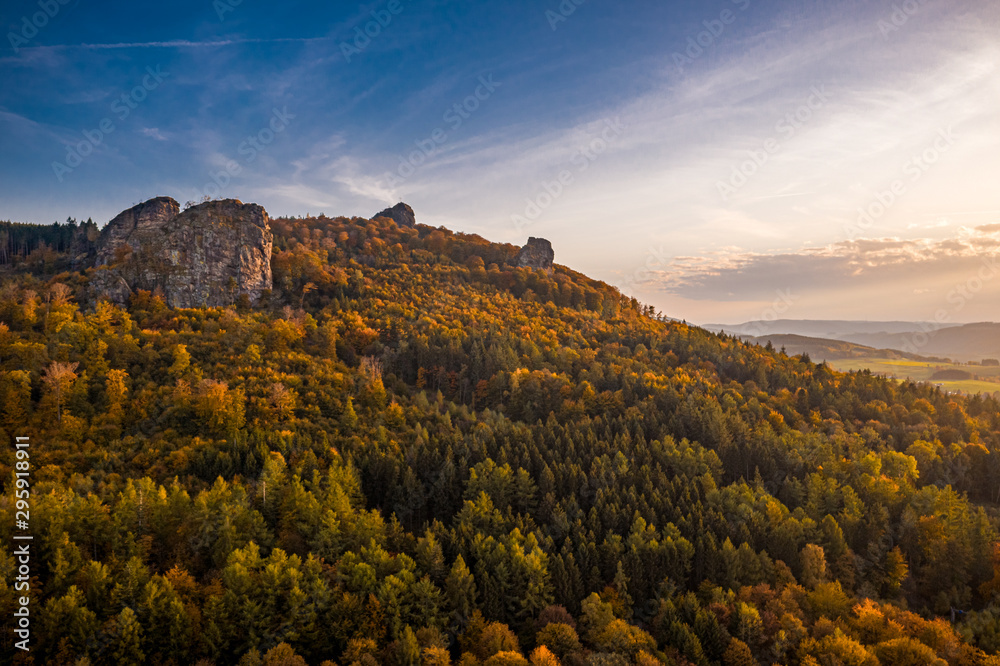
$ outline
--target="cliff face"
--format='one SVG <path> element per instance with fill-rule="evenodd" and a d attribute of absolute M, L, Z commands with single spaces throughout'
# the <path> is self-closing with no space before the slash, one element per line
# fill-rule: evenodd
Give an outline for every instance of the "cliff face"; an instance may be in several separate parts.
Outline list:
<path fill-rule="evenodd" d="M 223 306 L 231 304 L 242 294 L 247 294 L 252 304 L 259 300 L 264 290 L 272 287 L 270 263 L 272 239 L 268 215 L 261 206 L 231 199 L 204 203 L 180 212 L 176 201 L 168 197 L 157 197 L 123 212 L 106 225 L 98 238 L 95 264 L 98 268 L 91 282 L 98 295 L 124 304 L 135 290 L 161 290 L 168 305 L 175 307 Z"/>
<path fill-rule="evenodd" d="M 521 267 L 528 267 L 533 269 L 546 270 L 551 270 L 554 259 L 554 253 L 551 244 L 548 240 L 540 238 L 529 237 L 527 244 L 520 250 L 517 256 L 517 265 Z"/>

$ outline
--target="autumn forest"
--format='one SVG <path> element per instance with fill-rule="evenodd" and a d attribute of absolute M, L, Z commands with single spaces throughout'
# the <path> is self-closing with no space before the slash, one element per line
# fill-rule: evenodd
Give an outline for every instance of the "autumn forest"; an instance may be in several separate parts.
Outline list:
<path fill-rule="evenodd" d="M 562 265 L 547 271 L 515 267 L 516 247 L 438 228 L 398 226 L 389 219 L 319 218 L 274 219 L 273 287 L 256 306 L 237 298 L 230 307 L 174 309 L 156 292 L 138 291 L 125 308 L 92 297 L 87 285 L 94 271 L 74 269 L 68 250 L 76 222 L 49 228 L 7 225 L 0 248 L 0 425 L 5 443 L 32 438 L 32 652 L 0 657 L 5 664 L 473 665 L 750 665 L 853 666 L 1000 664 L 1000 405 L 994 398 L 948 395 L 929 385 L 891 381 L 865 372 L 842 374 L 821 363 L 690 326 Z M 6 443 L 0 454 L 0 609 L 7 637 L 12 630 L 15 449 Z"/>

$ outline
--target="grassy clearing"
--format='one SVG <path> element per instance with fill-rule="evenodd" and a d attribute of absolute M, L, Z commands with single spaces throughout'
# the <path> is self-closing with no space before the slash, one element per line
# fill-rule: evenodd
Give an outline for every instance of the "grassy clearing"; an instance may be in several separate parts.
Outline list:
<path fill-rule="evenodd" d="M 931 382 L 940 385 L 945 391 L 968 393 L 989 393 L 1000 392 L 1000 367 L 942 363 L 879 358 L 861 358 L 830 360 L 830 365 L 839 371 L 850 371 L 868 369 L 874 373 L 894 378 Z M 962 370 L 973 374 L 973 379 L 950 381 L 935 381 L 930 378 L 941 370 Z"/>

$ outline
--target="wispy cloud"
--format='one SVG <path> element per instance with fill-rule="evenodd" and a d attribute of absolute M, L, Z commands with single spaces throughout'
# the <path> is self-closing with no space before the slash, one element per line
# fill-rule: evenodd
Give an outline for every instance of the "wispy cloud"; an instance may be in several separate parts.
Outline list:
<path fill-rule="evenodd" d="M 540 182 L 553 177 L 591 137 L 587 132 L 604 117 L 622 117 L 630 129 L 593 171 L 603 202 L 583 219 L 572 219 L 573 228 L 600 224 L 608 218 L 644 217 L 649 235 L 658 234 L 657 224 L 680 232 L 674 240 L 687 250 L 705 231 L 793 242 L 804 232 L 833 242 L 856 209 L 897 175 L 904 162 L 944 125 L 961 126 L 968 145 L 1000 147 L 999 137 L 987 138 L 976 131 L 976 123 L 992 115 L 998 87 L 995 72 L 1000 52 L 993 43 L 965 33 L 961 50 L 936 41 L 918 63 L 890 57 L 897 44 L 883 44 L 873 21 L 862 26 L 847 18 L 813 31 L 804 17 L 797 17 L 789 23 L 801 31 L 776 31 L 766 42 L 751 35 L 729 50 L 730 58 L 699 62 L 699 68 L 679 78 L 666 66 L 659 85 L 637 97 L 613 103 L 569 125 L 546 127 L 522 121 L 488 129 L 449 144 L 398 192 L 401 197 L 424 196 L 457 210 L 475 211 L 482 224 L 501 232 L 509 229 L 509 217 Z M 832 102 L 786 141 L 748 188 L 732 202 L 721 202 L 715 188 L 747 154 L 776 132 L 775 125 L 804 102 L 813 85 L 827 80 Z M 583 200 L 597 195 L 592 187 L 581 187 L 567 194 L 538 224 L 558 228 Z M 364 162 L 373 180 L 395 166 L 396 156 L 369 156 Z M 942 168 L 935 173 L 944 186 L 955 172 Z M 894 230 L 898 220 L 886 218 L 886 231 Z M 924 202 L 927 197 L 916 193 L 910 200 Z M 912 211 L 903 205 L 898 212 L 904 217 Z M 404 140 L 399 152 L 413 148 Z M 788 199 L 803 201 L 795 208 Z"/>
<path fill-rule="evenodd" d="M 755 2 L 695 63 L 679 72 L 671 55 L 702 29 L 712 10 L 694 3 L 664 4 L 640 17 L 633 7 L 580 13 L 554 36 L 542 20 L 537 35 L 524 25 L 528 3 L 449 3 L 449 16 L 411 3 L 360 56 L 347 64 L 339 46 L 381 6 L 377 1 L 309 17 L 243 4 L 224 27 L 238 31 L 266 25 L 271 33 L 219 33 L 215 23 L 179 32 L 70 31 L 45 33 L 58 45 L 23 48 L 16 58 L 1 56 L 0 128 L 31 167 L 31 179 L 49 178 L 50 162 L 110 112 L 109 104 L 133 87 L 147 61 L 171 71 L 171 88 L 134 111 L 127 129 L 104 140 L 117 159 L 95 154 L 77 181 L 107 213 L 120 210 L 114 194 L 94 185 L 111 181 L 132 198 L 158 183 L 193 192 L 233 159 L 243 165 L 226 194 L 258 201 L 277 214 L 367 214 L 402 197 L 416 208 L 419 220 L 481 234 L 498 241 L 522 242 L 527 234 L 549 237 L 561 261 L 610 282 L 643 266 L 650 246 L 677 260 L 642 297 L 676 316 L 696 317 L 684 308 L 706 302 L 716 309 L 773 298 L 765 290 L 799 285 L 847 308 L 868 308 L 862 295 L 878 278 L 908 294 L 907 306 L 936 298 L 932 279 L 946 280 L 974 259 L 970 253 L 991 251 L 1000 202 L 995 184 L 1000 148 L 998 19 L 983 0 L 924 3 L 903 29 L 887 37 L 877 27 L 886 3 L 842 0 L 824 7 Z M 471 92 L 478 77 L 493 71 L 503 87 L 404 182 L 392 187 L 385 177 L 442 123 L 442 113 Z M 864 235 L 877 238 L 847 243 L 845 229 L 945 127 L 954 128 L 955 144 Z M 607 118 L 620 118 L 626 129 L 526 230 L 510 222 L 592 142 Z M 29 215 L 52 200 L 52 217 L 65 218 L 70 194 L 63 189 L 18 197 L 30 171 L 20 165 L 0 177 L 0 198 Z M 272 108 L 286 105 L 297 118 L 287 131 L 249 162 L 239 148 L 265 126 Z M 771 137 L 780 144 L 749 182 L 726 201 L 716 188 Z M 786 136 L 777 125 L 801 107 L 815 86 L 825 86 L 830 100 Z M 256 37 L 252 34 L 296 35 L 301 29 L 319 37 Z M 186 39 L 149 39 L 161 33 Z"/>
<path fill-rule="evenodd" d="M 169 139 L 164 134 L 158 129 L 160 128 L 143 128 L 139 131 L 143 135 L 158 141 L 165 141 Z"/>
<path fill-rule="evenodd" d="M 20 50 L 30 53 L 44 51 L 90 50 L 137 49 L 186 49 L 215 48 L 247 44 L 290 43 L 305 43 L 329 41 L 328 37 L 315 37 L 313 38 L 240 38 L 206 41 L 176 40 L 140 42 L 91 43 L 26 46 Z"/>

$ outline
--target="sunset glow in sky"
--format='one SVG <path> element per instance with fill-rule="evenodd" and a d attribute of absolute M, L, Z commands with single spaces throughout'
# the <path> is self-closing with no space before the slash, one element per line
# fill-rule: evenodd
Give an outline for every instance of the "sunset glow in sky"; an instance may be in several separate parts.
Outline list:
<path fill-rule="evenodd" d="M 955 322 L 1000 321 L 1000 316 L 1000 134 L 1000 11 L 992 0 L 839 1 L 835 2 L 554 0 L 493 2 L 392 0 L 366 3 L 261 3 L 250 0 L 204 0 L 151 5 L 53 0 L 42 22 L 38 1 L 11 0 L 0 11 L 5 37 L 0 47 L 0 219 L 46 223 L 72 216 L 104 223 L 124 207 L 161 194 L 185 203 L 208 194 L 261 203 L 272 215 L 369 215 L 402 199 L 414 207 L 418 221 L 518 244 L 535 235 L 551 240 L 558 262 L 616 285 L 673 316 L 699 322 L 733 323 L 761 317 L 781 293 L 792 295 L 786 318 L 930 320 L 943 310 Z"/>

